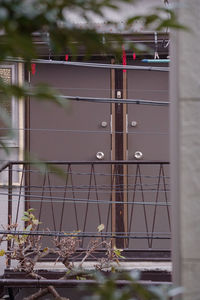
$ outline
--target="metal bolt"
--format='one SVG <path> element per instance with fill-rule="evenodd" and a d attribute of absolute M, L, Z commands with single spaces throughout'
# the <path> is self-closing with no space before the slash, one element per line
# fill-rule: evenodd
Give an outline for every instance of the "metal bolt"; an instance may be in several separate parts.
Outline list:
<path fill-rule="evenodd" d="M 106 121 L 102 121 L 101 123 L 101 127 L 103 127 L 103 128 L 107 127 L 107 122 Z"/>
<path fill-rule="evenodd" d="M 121 91 L 117 91 L 117 98 L 120 99 L 121 99 Z"/>
<path fill-rule="evenodd" d="M 130 127 L 136 127 L 137 125 L 137 121 L 131 121 L 130 125 L 132 126 Z"/>
<path fill-rule="evenodd" d="M 102 152 L 97 152 L 96 157 L 97 159 L 102 160 L 104 157 L 104 153 Z"/>
<path fill-rule="evenodd" d="M 134 155 L 135 158 L 139 160 L 143 158 L 143 153 L 140 151 L 136 151 Z"/>

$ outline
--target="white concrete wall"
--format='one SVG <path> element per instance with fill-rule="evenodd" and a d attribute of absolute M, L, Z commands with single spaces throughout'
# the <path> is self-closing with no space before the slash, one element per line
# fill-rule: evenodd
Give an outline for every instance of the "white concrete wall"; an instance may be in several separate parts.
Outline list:
<path fill-rule="evenodd" d="M 1 179 L 2 177 L 4 181 L 3 185 L 1 181 L 0 192 L 0 230 L 3 230 L 7 228 L 8 220 L 8 187 L 6 183 L 6 178 L 8 178 L 8 173 L 6 169 L 1 175 Z M 24 197 L 22 196 L 24 193 L 24 189 L 19 190 L 19 187 L 15 187 L 17 188 L 13 188 L 12 207 L 12 223 L 16 223 L 16 215 L 19 198 L 19 194 L 21 194 L 19 205 L 19 212 L 17 222 L 18 226 L 18 230 L 23 230 L 24 226 L 24 222 L 21 220 L 24 210 Z M 2 275 L 6 266 L 6 264 L 5 257 L 0 257 L 0 276 Z M 2 249 L 6 250 L 7 248 L 7 242 L 3 242 L 0 246 L 0 250 Z M 19 179 L 14 181 L 16 182 L 15 183 L 19 184 Z"/>
<path fill-rule="evenodd" d="M 180 31 L 172 35 L 172 47 L 171 102 L 172 100 L 171 111 L 172 115 L 171 122 L 171 133 L 172 183 L 173 221 L 174 221 L 173 242 L 174 274 L 175 283 L 185 287 L 185 292 L 182 298 L 185 300 L 200 300 L 200 199 L 200 57 L 199 53 L 200 45 L 200 0 L 181 0 L 176 1 L 179 20 L 184 24 L 190 28 L 190 32 Z"/>

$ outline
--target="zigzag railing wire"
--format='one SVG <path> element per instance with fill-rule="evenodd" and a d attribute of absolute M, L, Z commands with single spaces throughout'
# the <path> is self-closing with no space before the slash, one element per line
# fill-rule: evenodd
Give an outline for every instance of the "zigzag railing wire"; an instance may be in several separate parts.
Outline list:
<path fill-rule="evenodd" d="M 10 230 L 1 229 L 0 234 L 10 233 L 16 235 L 28 234 L 23 228 L 23 224 L 21 220 L 22 212 L 30 207 L 35 209 L 35 215 L 42 223 L 35 232 L 30 232 L 29 234 L 45 236 L 48 242 L 50 236 L 78 236 L 81 240 L 81 248 L 85 248 L 90 238 L 100 237 L 97 231 L 97 225 L 104 224 L 104 230 L 100 233 L 102 239 L 111 239 L 114 243 L 121 240 L 124 244 L 124 248 L 130 251 L 148 250 L 169 250 L 171 230 L 169 190 L 169 162 L 127 161 L 64 162 L 46 162 L 46 168 L 42 171 L 38 168 L 36 163 L 16 162 L 5 164 L 1 171 L 7 179 L 7 183 L 0 190 L 0 198 L 8 200 L 8 224 L 15 223 L 21 224 L 20 229 Z M 116 231 L 118 221 L 117 206 L 124 208 L 124 232 Z M 117 169 L 122 165 L 127 165 L 127 174 L 121 174 Z M 59 167 L 63 173 L 59 176 L 51 166 Z M 120 177 L 126 177 L 126 181 L 119 180 Z M 161 241 L 166 245 L 161 247 Z"/>

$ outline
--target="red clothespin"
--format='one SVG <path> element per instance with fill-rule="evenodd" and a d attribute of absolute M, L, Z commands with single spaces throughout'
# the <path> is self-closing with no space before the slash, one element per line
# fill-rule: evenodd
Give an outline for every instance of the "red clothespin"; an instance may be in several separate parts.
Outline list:
<path fill-rule="evenodd" d="M 122 59 L 123 65 L 127 65 L 126 54 L 124 47 L 123 45 L 122 48 L 123 52 L 122 55 Z M 123 72 L 126 73 L 126 70 L 124 69 L 123 68 Z"/>
<path fill-rule="evenodd" d="M 31 65 L 31 71 L 32 75 L 35 75 L 36 71 L 36 64 L 34 63 L 32 64 Z"/>

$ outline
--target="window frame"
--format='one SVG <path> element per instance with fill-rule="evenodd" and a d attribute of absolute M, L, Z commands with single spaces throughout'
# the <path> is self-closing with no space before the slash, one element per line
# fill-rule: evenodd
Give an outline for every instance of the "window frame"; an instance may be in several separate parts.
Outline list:
<path fill-rule="evenodd" d="M 17 97 L 12 96 L 11 101 L 11 128 L 18 129 L 19 127 L 19 109 L 18 100 L 15 98 Z M 11 148 L 14 147 L 14 148 L 19 146 L 19 133 L 17 129 L 15 132 L 14 130 L 14 137 L 12 138 L 6 135 L 5 136 L 1 136 L 0 138 L 4 143 L 6 146 Z M 18 80 L 17 75 L 17 65 L 12 63 L 12 64 L 7 63 L 5 64 L 0 64 L 0 69 L 11 69 L 11 84 L 17 84 Z"/>

